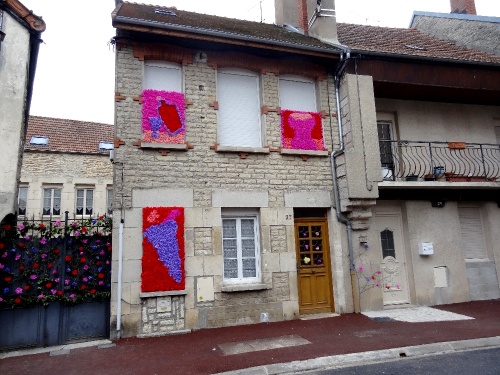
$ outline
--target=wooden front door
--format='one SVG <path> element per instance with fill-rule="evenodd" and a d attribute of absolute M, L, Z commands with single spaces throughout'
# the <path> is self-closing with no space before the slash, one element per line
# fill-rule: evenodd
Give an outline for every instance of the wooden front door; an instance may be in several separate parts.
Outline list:
<path fill-rule="evenodd" d="M 333 311 L 333 292 L 331 280 L 328 233 L 328 229 L 326 219 L 296 219 L 295 224 L 295 230 L 297 261 L 298 275 L 299 305 L 299 310 L 300 314 L 322 313 Z"/>

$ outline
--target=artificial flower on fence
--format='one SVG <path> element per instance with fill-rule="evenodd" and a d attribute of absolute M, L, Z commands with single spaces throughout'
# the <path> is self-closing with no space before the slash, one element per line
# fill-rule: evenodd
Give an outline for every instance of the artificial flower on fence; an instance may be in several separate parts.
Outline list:
<path fill-rule="evenodd" d="M 185 283 L 184 260 L 185 256 L 184 237 L 184 208 L 180 207 L 147 207 L 143 209 L 143 247 L 142 270 L 142 292 L 155 292 L 160 291 L 185 290 Z"/>
<path fill-rule="evenodd" d="M 74 220 L 64 223 L 60 221 L 46 222 L 24 221 L 16 226 L 6 225 L 0 229 L 0 307 L 22 307 L 40 304 L 46 305 L 54 300 L 71 304 L 97 300 L 101 301 L 109 298 L 111 284 L 111 234 L 112 224 L 111 219 L 102 216 L 96 219 L 84 220 Z"/>
<path fill-rule="evenodd" d="M 148 89 L 142 92 L 142 120 L 143 142 L 153 143 L 174 144 L 185 144 L 185 99 L 183 93 Z"/>
<path fill-rule="evenodd" d="M 321 114 L 314 112 L 306 112 L 287 110 L 281 110 L 281 123 L 282 145 L 283 149 L 307 150 L 320 151 L 324 150 L 324 145 Z"/>

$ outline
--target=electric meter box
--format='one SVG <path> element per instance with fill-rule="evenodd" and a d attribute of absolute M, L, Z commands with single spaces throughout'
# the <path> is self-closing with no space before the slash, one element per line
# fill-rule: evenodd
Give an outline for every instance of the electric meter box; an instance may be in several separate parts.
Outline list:
<path fill-rule="evenodd" d="M 434 251 L 432 242 L 421 242 L 419 245 L 419 255 L 433 255 Z"/>

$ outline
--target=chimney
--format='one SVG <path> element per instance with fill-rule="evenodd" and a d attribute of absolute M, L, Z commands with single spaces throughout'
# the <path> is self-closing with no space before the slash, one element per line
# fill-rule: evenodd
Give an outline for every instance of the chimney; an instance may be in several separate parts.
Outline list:
<path fill-rule="evenodd" d="M 476 15 L 477 14 L 475 6 L 475 1 L 473 0 L 450 0 L 451 8 L 451 13 L 468 14 L 472 15 Z"/>
<path fill-rule="evenodd" d="M 302 30 L 307 34 L 307 25 L 308 21 L 307 14 L 307 0 L 275 0 L 275 21 L 277 25 L 283 25 L 285 24 L 293 26 Z"/>
<path fill-rule="evenodd" d="M 317 38 L 326 42 L 338 44 L 336 24 L 335 7 L 334 0 L 275 0 L 276 25 L 286 24 L 291 25 L 304 31 L 304 33 Z M 313 21 L 309 28 L 309 20 Z"/>

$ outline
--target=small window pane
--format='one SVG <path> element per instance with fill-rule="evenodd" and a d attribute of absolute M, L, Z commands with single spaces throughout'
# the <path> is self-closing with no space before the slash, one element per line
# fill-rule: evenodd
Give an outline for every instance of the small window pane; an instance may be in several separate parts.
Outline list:
<path fill-rule="evenodd" d="M 242 219 L 241 222 L 241 233 L 243 237 L 253 237 L 254 235 L 254 220 L 252 219 Z"/>
<path fill-rule="evenodd" d="M 390 257 L 396 258 L 395 257 L 394 239 L 393 232 L 387 229 L 380 233 L 382 252 L 383 258 Z"/>
<path fill-rule="evenodd" d="M 255 241 L 252 237 L 251 239 L 243 239 L 242 242 L 242 256 L 245 257 L 255 257 Z"/>
<path fill-rule="evenodd" d="M 234 219 L 226 219 L 224 220 L 223 221 L 223 237 L 226 238 L 236 238 L 236 220 Z"/>
<path fill-rule="evenodd" d="M 228 279 L 238 278 L 238 270 L 232 270 L 225 268 L 224 271 L 224 277 Z"/>
<path fill-rule="evenodd" d="M 234 248 L 228 248 L 224 247 L 224 258 L 237 258 L 237 251 L 236 247 Z"/>

